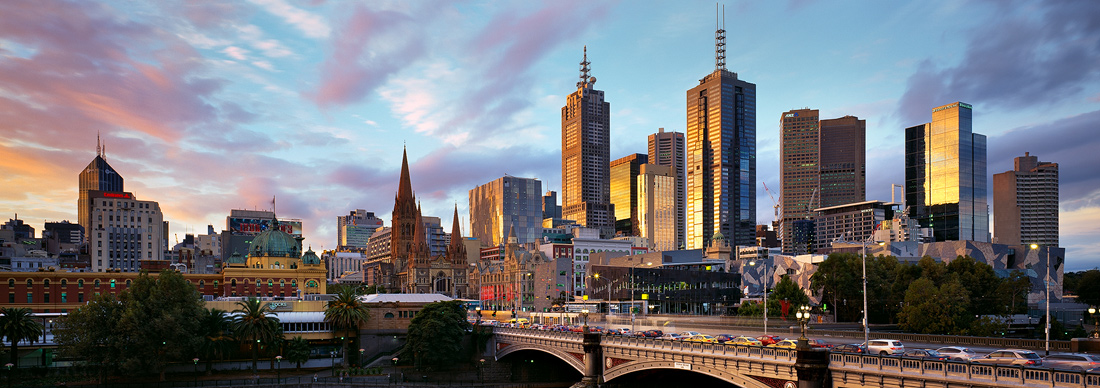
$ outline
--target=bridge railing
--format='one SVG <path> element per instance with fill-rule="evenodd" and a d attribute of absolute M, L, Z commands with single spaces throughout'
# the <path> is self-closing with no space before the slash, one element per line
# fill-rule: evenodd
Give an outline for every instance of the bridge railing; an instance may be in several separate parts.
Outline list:
<path fill-rule="evenodd" d="M 790 362 L 794 362 L 796 355 L 796 351 L 792 349 L 754 346 L 695 342 L 688 341 L 616 336 L 604 336 L 601 341 L 602 346 L 642 349 L 649 350 L 680 351 L 703 355 L 757 358 Z"/>
<path fill-rule="evenodd" d="M 995 383 L 995 385 L 1045 387 L 1100 387 L 1100 374 L 1094 373 L 1057 370 L 1047 368 L 970 363 L 958 361 L 944 361 L 903 358 L 892 356 L 869 355 L 846 353 L 831 353 L 830 358 L 830 368 L 856 368 L 862 371 L 876 371 L 924 378 L 928 380 L 952 380 Z"/>
<path fill-rule="evenodd" d="M 1009 348 L 1039 350 L 1046 348 L 1044 340 L 1038 339 L 1030 339 L 986 337 L 941 335 L 898 333 L 871 333 L 871 339 L 884 338 L 908 342 L 961 346 L 976 346 L 1000 348 Z M 825 336 L 858 339 L 861 343 L 864 336 L 863 331 L 832 330 L 812 330 L 813 336 Z M 1051 351 L 1071 351 L 1071 341 L 1059 341 L 1053 340 L 1049 342 Z"/>

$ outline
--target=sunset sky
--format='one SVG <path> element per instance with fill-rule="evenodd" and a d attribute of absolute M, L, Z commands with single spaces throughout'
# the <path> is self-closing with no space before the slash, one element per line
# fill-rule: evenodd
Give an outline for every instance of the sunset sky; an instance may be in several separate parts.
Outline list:
<path fill-rule="evenodd" d="M 468 232 L 467 190 L 507 174 L 541 179 L 545 190 L 560 191 L 560 108 L 575 87 L 583 46 L 611 108 L 611 159 L 646 150 L 646 136 L 660 128 L 684 132 L 686 91 L 714 69 L 715 2 L 706 1 L 336 1 L 256 0 L 237 2 L 8 0 L 0 2 L 0 199 L 0 221 L 17 215 L 40 231 L 43 221 L 76 220 L 77 175 L 95 156 L 97 133 L 101 134 L 109 160 L 138 199 L 159 201 L 174 234 L 205 233 L 207 223 L 223 230 L 230 208 L 267 209 L 277 195 L 279 217 L 303 219 L 307 246 L 330 249 L 336 245 L 336 217 L 359 207 L 377 213 L 389 227 L 403 144 L 408 147 L 413 187 L 426 213 L 448 224 L 456 202 Z M 1061 238 L 1070 271 L 1100 266 L 1100 10 L 1098 1 L 791 1 L 726 1 L 727 68 L 757 86 L 758 177 L 770 187 L 779 187 L 778 127 L 781 112 L 804 107 L 821 110 L 822 119 L 853 115 L 867 120 L 867 199 L 890 200 L 890 183 L 903 183 L 903 128 L 930 121 L 932 108 L 960 100 L 974 105 L 974 131 L 989 136 L 988 177 L 1012 169 L 1012 158 L 1029 153 L 1061 165 Z M 772 203 L 761 186 L 758 191 L 758 224 L 773 220 Z"/>

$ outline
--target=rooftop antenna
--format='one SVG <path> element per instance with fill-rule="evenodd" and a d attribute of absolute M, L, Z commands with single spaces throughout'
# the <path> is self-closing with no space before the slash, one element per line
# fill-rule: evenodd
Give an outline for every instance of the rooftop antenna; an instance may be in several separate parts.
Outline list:
<path fill-rule="evenodd" d="M 716 53 L 716 66 L 715 70 L 717 71 L 726 69 L 725 62 L 725 44 L 724 15 L 724 5 L 720 5 L 716 2 L 716 33 L 715 37 Z"/>
<path fill-rule="evenodd" d="M 587 47 L 585 44 L 584 49 L 584 56 L 582 61 L 580 64 L 580 80 L 577 84 L 577 88 L 582 88 L 591 83 L 589 74 L 591 69 L 589 68 L 590 63 L 587 59 Z"/>
<path fill-rule="evenodd" d="M 102 156 L 102 153 L 101 138 L 100 134 L 97 130 L 97 146 L 96 150 L 97 156 Z"/>

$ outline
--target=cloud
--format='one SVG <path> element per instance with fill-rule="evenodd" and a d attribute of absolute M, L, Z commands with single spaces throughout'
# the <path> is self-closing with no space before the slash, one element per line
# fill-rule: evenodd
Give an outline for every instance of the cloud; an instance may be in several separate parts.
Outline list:
<path fill-rule="evenodd" d="M 260 6 L 266 11 L 281 18 L 285 21 L 301 31 L 307 37 L 320 39 L 327 38 L 331 35 L 332 30 L 327 21 L 323 18 L 310 12 L 294 7 L 282 0 L 250 0 L 251 2 Z"/>
<path fill-rule="evenodd" d="M 955 101 L 964 101 L 1008 109 L 1012 109 L 1042 105 L 1051 106 L 1068 99 L 1075 99 L 1083 91 L 1096 92 L 1087 88 L 1100 80 L 1100 2 L 1090 1 L 1064 2 L 1029 2 L 1025 4 L 1010 2 L 992 2 L 1000 10 L 994 13 L 997 23 L 986 23 L 968 35 L 966 52 L 961 62 L 953 66 L 941 66 L 930 60 L 921 61 L 916 72 L 909 77 L 906 90 L 899 103 L 896 114 L 902 122 L 915 124 L 926 122 L 929 109 Z"/>
<path fill-rule="evenodd" d="M 228 56 L 237 60 L 242 61 L 247 60 L 247 56 L 248 51 L 244 49 L 237 47 L 233 46 L 229 46 L 221 51 Z"/>

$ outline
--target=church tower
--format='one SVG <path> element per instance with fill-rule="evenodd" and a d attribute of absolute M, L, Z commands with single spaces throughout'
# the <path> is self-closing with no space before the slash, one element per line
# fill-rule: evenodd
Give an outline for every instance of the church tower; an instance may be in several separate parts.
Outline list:
<path fill-rule="evenodd" d="M 407 267 L 406 261 L 412 251 L 414 237 L 416 233 L 417 216 L 417 210 L 415 196 L 412 189 L 407 158 L 407 152 L 403 150 L 401 171 L 398 191 L 396 195 L 394 208 L 392 213 L 391 250 L 391 256 L 395 271 L 404 271 Z"/>

